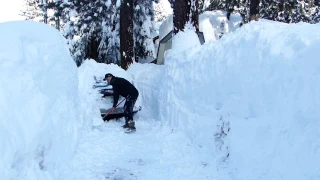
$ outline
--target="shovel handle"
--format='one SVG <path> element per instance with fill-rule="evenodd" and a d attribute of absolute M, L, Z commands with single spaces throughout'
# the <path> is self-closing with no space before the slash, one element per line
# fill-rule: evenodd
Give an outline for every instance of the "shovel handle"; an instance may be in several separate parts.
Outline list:
<path fill-rule="evenodd" d="M 114 108 L 112 108 L 107 112 L 109 113 L 105 114 L 106 115 L 102 118 L 104 118 L 112 112 L 113 112 Z M 125 99 L 125 97 L 122 101 L 117 104 L 115 108 L 119 106 Z"/>

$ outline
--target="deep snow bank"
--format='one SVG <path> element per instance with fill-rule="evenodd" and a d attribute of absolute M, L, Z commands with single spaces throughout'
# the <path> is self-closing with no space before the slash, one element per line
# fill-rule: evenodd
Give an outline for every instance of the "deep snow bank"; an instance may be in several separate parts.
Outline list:
<path fill-rule="evenodd" d="M 79 84 L 79 91 L 80 107 L 84 121 L 84 127 L 89 127 L 89 131 L 92 125 L 95 126 L 101 125 L 104 122 L 101 117 L 100 112 L 100 108 L 108 109 L 112 107 L 111 98 L 101 98 L 103 95 L 99 93 L 99 89 L 104 89 L 100 88 L 93 89 L 93 85 L 95 84 L 94 76 L 96 76 L 97 80 L 102 80 L 106 73 L 111 73 L 115 76 L 122 77 L 132 82 L 131 77 L 127 74 L 125 70 L 121 69 L 118 65 L 114 64 L 110 64 L 98 63 L 94 60 L 88 59 L 78 68 Z M 101 106 L 97 106 L 97 102 L 99 102 Z"/>
<path fill-rule="evenodd" d="M 228 163 L 224 176 L 228 179 L 239 179 L 243 180 L 254 179 L 316 179 L 320 177 L 320 169 L 317 165 L 320 160 L 319 130 L 320 126 L 320 100 L 320 63 L 317 57 L 320 45 L 320 25 L 300 24 L 291 25 L 261 20 L 263 21 L 248 24 L 231 34 L 226 35 L 219 41 L 206 44 L 201 47 L 197 46 L 187 49 L 181 53 L 181 48 L 176 52 L 174 48 L 166 58 L 167 69 L 164 79 L 169 88 L 162 88 L 160 92 L 163 98 L 163 107 L 162 120 L 166 121 L 171 127 L 187 132 L 196 144 L 208 144 L 216 137 L 216 148 L 225 155 L 218 163 Z M 214 132 L 222 134 L 217 136 Z M 228 126 L 227 129 L 220 126 Z"/>
<path fill-rule="evenodd" d="M 77 68 L 69 53 L 65 40 L 57 30 L 47 25 L 30 21 L 7 22 L 0 24 L 0 122 L 0 173 L 2 179 L 50 179 L 52 176 L 51 171 L 72 157 L 77 142 L 78 120 L 77 113 L 78 87 Z"/>

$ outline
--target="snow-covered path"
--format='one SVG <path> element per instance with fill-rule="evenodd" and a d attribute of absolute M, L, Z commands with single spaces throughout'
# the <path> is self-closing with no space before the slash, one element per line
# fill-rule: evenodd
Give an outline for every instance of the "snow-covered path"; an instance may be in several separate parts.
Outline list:
<path fill-rule="evenodd" d="M 154 158 L 155 153 L 158 157 L 161 153 L 159 147 L 155 144 L 161 144 L 161 139 L 157 138 L 154 132 L 159 130 L 155 128 L 150 127 L 150 124 L 145 124 L 145 129 L 140 128 L 143 125 L 139 125 L 139 131 L 133 134 L 125 134 L 121 128 L 122 122 L 118 121 L 110 121 L 98 127 L 93 128 L 92 132 L 85 135 L 81 141 L 75 157 L 72 170 L 65 175 L 66 179 L 97 179 L 101 178 L 119 179 L 127 177 L 123 179 L 136 179 L 137 176 L 141 176 L 146 165 L 149 165 L 156 162 Z M 147 148 L 145 147 L 146 143 L 151 145 Z"/>
<path fill-rule="evenodd" d="M 210 176 L 210 171 L 213 172 L 210 166 L 207 162 L 199 162 L 197 159 L 198 154 L 192 146 L 192 142 L 185 137 L 183 133 L 167 132 L 161 129 L 161 123 L 147 119 L 143 120 L 137 119 L 137 132 L 130 134 L 126 134 L 120 126 L 123 124 L 123 120 L 119 121 L 110 121 L 98 127 L 96 127 L 89 133 L 84 135 L 81 141 L 71 168 L 62 175 L 65 179 L 143 179 L 193 179 L 197 177 L 202 177 L 205 179 Z M 190 141 L 187 146 L 183 143 L 179 143 L 179 141 Z"/>
<path fill-rule="evenodd" d="M 92 76 L 92 71 L 87 69 L 93 68 L 98 75 L 102 76 L 106 72 L 112 72 L 116 74 L 133 80 L 138 89 L 140 94 L 137 104 L 142 105 L 142 110 L 135 116 L 137 131 L 130 134 L 126 134 L 121 126 L 124 124 L 124 118 L 117 120 L 113 120 L 96 125 L 94 125 L 81 135 L 78 148 L 70 167 L 64 167 L 63 173 L 58 175 L 64 179 L 75 179 L 79 180 L 96 179 L 156 179 L 199 179 L 212 179 L 214 170 L 213 167 L 212 159 L 206 160 L 208 154 L 198 155 L 202 147 L 193 143 L 189 135 L 176 128 L 175 130 L 169 126 L 166 121 L 160 121 L 159 118 L 161 114 L 157 99 L 161 89 L 158 85 L 161 78 L 160 74 L 164 72 L 163 69 L 152 65 L 144 71 L 139 66 L 136 70 L 134 65 L 130 70 L 135 72 L 131 73 L 123 72 L 117 67 L 92 63 L 86 63 L 79 72 L 86 74 L 81 77 L 89 77 L 86 82 L 90 81 Z M 88 116 L 94 117 L 96 121 L 100 122 L 98 111 L 98 107 L 101 106 L 100 94 L 96 90 L 91 88 L 91 84 L 87 85 L 83 84 L 86 88 L 82 87 L 83 96 L 87 96 L 86 99 L 85 109 L 92 108 Z M 105 100 L 103 106 L 111 106 L 109 97 Z M 151 74 L 155 77 L 144 76 L 145 73 Z M 132 73 L 135 77 L 129 77 Z"/>

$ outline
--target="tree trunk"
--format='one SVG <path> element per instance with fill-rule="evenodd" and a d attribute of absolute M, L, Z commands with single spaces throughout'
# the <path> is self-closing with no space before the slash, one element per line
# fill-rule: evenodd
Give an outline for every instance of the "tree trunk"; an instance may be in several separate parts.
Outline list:
<path fill-rule="evenodd" d="M 43 18 L 45 24 L 47 24 L 47 18 L 48 20 L 47 11 L 47 0 L 43 0 L 45 1 L 42 1 L 41 8 L 42 6 L 43 16 L 44 20 Z"/>
<path fill-rule="evenodd" d="M 183 31 L 185 24 L 189 21 L 188 14 L 190 11 L 190 7 L 188 4 L 189 0 L 175 0 L 174 4 L 173 15 L 173 23 L 174 27 L 173 31 L 175 35 L 176 34 L 180 31 Z"/>
<path fill-rule="evenodd" d="M 195 28 L 197 33 L 198 31 L 199 33 L 199 9 L 198 11 L 199 7 L 199 1 L 197 0 L 191 0 L 192 4 L 191 2 L 191 16 L 190 18 L 191 22 Z"/>
<path fill-rule="evenodd" d="M 198 14 L 199 14 L 198 11 L 199 4 L 198 0 L 175 0 L 174 4 L 174 8 L 173 13 L 174 13 L 173 18 L 174 30 L 173 30 L 175 35 L 176 34 L 180 31 L 184 31 L 183 30 L 187 22 L 191 22 L 195 28 L 197 33 L 199 31 Z"/>
<path fill-rule="evenodd" d="M 254 20 L 257 21 L 258 21 L 259 13 L 259 6 L 260 0 L 251 0 L 250 3 L 250 13 L 249 11 L 250 17 L 250 21 Z"/>
<path fill-rule="evenodd" d="M 121 63 L 121 67 L 126 70 L 134 60 L 134 50 L 133 29 L 133 0 L 121 0 L 120 17 L 120 45 Z"/>

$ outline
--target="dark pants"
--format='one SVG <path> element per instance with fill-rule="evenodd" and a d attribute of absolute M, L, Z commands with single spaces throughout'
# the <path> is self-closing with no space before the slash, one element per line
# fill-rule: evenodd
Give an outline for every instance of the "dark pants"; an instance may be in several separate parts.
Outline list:
<path fill-rule="evenodd" d="M 129 95 L 126 97 L 126 101 L 124 105 L 124 112 L 125 120 L 126 122 L 124 123 L 128 124 L 129 121 L 133 121 L 133 109 L 136 101 L 138 97 L 138 95 Z"/>

